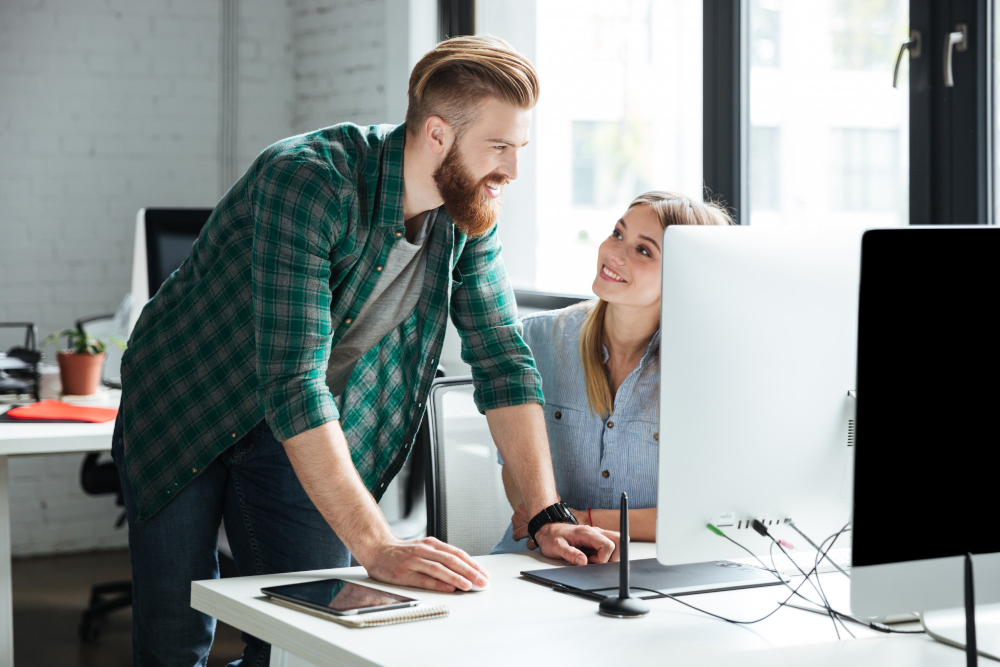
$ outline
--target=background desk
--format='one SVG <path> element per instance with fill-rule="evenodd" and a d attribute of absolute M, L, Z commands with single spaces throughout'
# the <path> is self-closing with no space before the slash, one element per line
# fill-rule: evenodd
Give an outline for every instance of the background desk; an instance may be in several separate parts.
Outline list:
<path fill-rule="evenodd" d="M 69 423 L 13 423 L 5 421 L 0 423 L 0 665 L 13 665 L 13 646 L 11 568 L 10 506 L 8 487 L 8 457 L 45 454 L 81 453 L 110 450 L 114 425 L 113 421 L 101 424 Z M 1 406 L 1 415 L 10 406 Z"/>
<path fill-rule="evenodd" d="M 587 665 L 758 665 L 769 667 L 784 665 L 915 665 L 929 667 L 965 664 L 962 652 L 936 643 L 923 635 L 886 636 L 848 622 L 858 639 L 838 642 L 830 618 L 786 607 L 758 625 L 740 626 L 710 618 L 669 599 L 651 600 L 652 614 L 642 619 L 611 619 L 597 615 L 597 603 L 560 593 L 519 578 L 519 571 L 557 565 L 533 553 L 478 557 L 492 575 L 490 588 L 479 593 L 443 594 L 376 584 L 359 568 L 196 582 L 192 586 L 192 607 L 272 643 L 272 667 L 305 667 L 312 665 L 402 666 L 560 664 Z M 450 618 L 368 629 L 351 629 L 270 603 L 259 593 L 262 587 L 305 581 L 333 575 L 418 598 L 430 604 L 446 602 L 452 612 Z M 768 613 L 788 592 L 783 586 L 684 597 L 694 605 L 734 618 L 753 619 Z M 847 609 L 849 581 L 837 572 L 820 575 L 831 602 L 836 608 Z M 653 557 L 653 544 L 632 544 L 633 558 Z"/>

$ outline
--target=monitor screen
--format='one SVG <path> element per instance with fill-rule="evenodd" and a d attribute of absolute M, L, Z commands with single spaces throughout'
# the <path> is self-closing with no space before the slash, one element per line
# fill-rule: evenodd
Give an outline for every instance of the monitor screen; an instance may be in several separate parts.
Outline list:
<path fill-rule="evenodd" d="M 177 269 L 190 253 L 192 246 L 197 239 L 204 225 L 211 214 L 213 209 L 167 209 L 147 208 L 145 212 L 146 253 L 148 278 L 148 297 L 154 295 L 166 279 Z"/>
<path fill-rule="evenodd" d="M 1000 255 L 1000 229 L 978 228 L 872 230 L 863 235 L 858 329 L 857 418 L 854 497 L 853 565 L 862 566 L 1000 551 L 1000 533 L 993 524 L 996 499 L 997 468 L 989 462 L 1000 444 L 1000 346 L 995 325 L 998 310 L 997 259 Z"/>

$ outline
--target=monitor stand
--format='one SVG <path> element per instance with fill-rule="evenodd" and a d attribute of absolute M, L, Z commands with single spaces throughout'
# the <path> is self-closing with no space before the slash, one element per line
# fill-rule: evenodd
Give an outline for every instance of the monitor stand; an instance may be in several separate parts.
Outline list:
<path fill-rule="evenodd" d="M 921 613 L 921 622 L 928 635 L 936 640 L 964 651 L 966 638 L 965 610 L 960 608 Z M 1000 603 L 991 605 L 980 605 L 975 608 L 977 647 L 980 656 L 1000 661 Z"/>

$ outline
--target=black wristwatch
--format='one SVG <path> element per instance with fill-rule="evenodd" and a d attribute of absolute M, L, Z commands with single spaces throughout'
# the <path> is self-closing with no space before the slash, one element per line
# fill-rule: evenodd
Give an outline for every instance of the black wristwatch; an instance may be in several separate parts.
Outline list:
<path fill-rule="evenodd" d="M 528 532 L 530 537 L 537 544 L 535 537 L 537 532 L 544 526 L 551 523 L 562 523 L 579 524 L 570 508 L 564 502 L 560 501 L 543 509 L 531 519 L 528 525 Z"/>

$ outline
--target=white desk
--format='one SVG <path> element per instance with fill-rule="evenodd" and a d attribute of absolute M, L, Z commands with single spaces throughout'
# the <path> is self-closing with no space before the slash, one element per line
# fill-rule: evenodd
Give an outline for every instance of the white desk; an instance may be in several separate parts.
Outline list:
<path fill-rule="evenodd" d="M 11 566 L 10 505 L 9 500 L 8 457 L 46 454 L 81 453 L 110 450 L 114 421 L 101 424 L 77 423 L 22 423 L 0 422 L 0 665 L 13 665 L 13 642 Z M 0 414 L 6 411 L 9 406 L 1 406 Z"/>
<path fill-rule="evenodd" d="M 651 615 L 640 619 L 610 619 L 597 614 L 597 603 L 559 593 L 519 578 L 519 571 L 557 565 L 532 553 L 478 557 L 491 574 L 491 588 L 478 593 L 442 594 L 383 585 L 367 579 L 364 568 L 356 568 L 196 582 L 192 584 L 192 607 L 273 644 L 271 667 L 307 667 L 313 665 L 401 666 L 558 664 L 707 666 L 740 664 L 745 666 L 912 665 L 928 667 L 965 665 L 962 652 L 936 643 L 925 636 L 886 636 L 848 622 L 858 639 L 837 642 L 830 619 L 821 615 L 785 608 L 760 624 L 740 626 L 713 619 L 668 599 L 650 600 Z M 418 598 L 430 604 L 446 602 L 452 612 L 450 618 L 368 629 L 352 629 L 267 602 L 260 592 L 261 587 L 312 580 L 335 575 Z M 770 611 L 787 590 L 781 586 L 685 597 L 690 603 L 733 618 L 754 619 Z M 834 607 L 847 610 L 848 582 L 839 572 L 820 575 Z M 653 544 L 632 544 L 632 558 L 653 557 Z"/>

